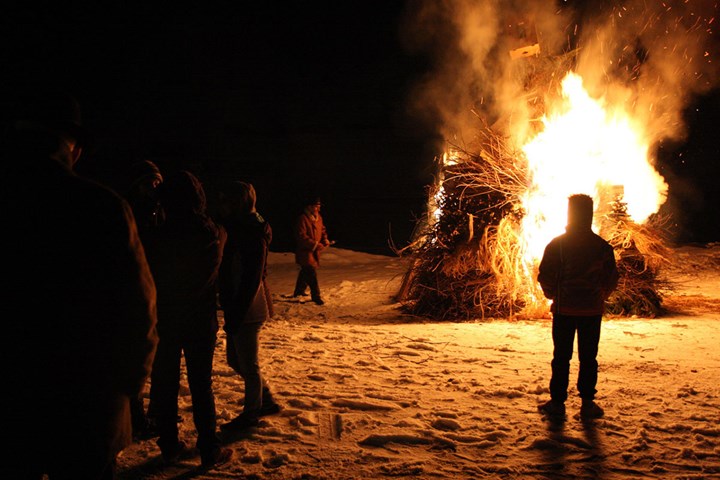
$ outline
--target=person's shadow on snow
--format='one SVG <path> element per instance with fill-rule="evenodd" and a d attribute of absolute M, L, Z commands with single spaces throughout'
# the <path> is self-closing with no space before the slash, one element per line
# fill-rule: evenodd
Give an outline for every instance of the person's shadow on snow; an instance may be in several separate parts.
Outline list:
<path fill-rule="evenodd" d="M 115 480 L 143 480 L 152 476 L 158 475 L 167 480 L 190 480 L 201 476 L 216 475 L 220 478 L 224 478 L 221 472 L 198 465 L 199 453 L 196 449 L 189 449 L 187 455 L 183 456 L 178 462 L 168 465 L 163 462 L 162 457 L 158 455 L 150 458 L 145 462 L 122 469 L 118 469 Z M 231 433 L 223 433 L 219 435 L 220 443 L 224 445 L 228 445 L 251 438 L 255 428 Z M 237 459 L 238 450 L 235 454 Z"/>
<path fill-rule="evenodd" d="M 165 465 L 160 458 L 154 457 L 141 464 L 119 471 L 116 476 L 117 480 L 142 480 L 157 475 L 162 475 L 162 477 L 171 480 L 189 480 L 203 475 L 207 475 L 209 470 L 195 464 L 191 458 L 185 459 L 172 465 Z"/>
<path fill-rule="evenodd" d="M 567 450 L 562 440 L 565 435 L 564 431 L 565 425 L 565 418 L 545 417 L 548 434 L 547 439 L 542 440 L 536 445 L 540 450 L 543 461 L 540 467 L 543 472 L 550 475 L 563 472 L 566 467 L 566 460 Z"/>
<path fill-rule="evenodd" d="M 563 479 L 569 475 L 578 475 L 578 468 L 582 478 L 589 478 L 600 479 L 604 478 L 604 461 L 605 457 L 596 422 L 592 420 L 582 420 L 576 417 L 581 422 L 584 439 L 578 438 L 577 433 L 564 431 L 566 424 L 565 419 L 547 419 L 547 424 L 548 437 L 540 442 L 543 461 L 541 469 L 546 475 L 560 475 Z"/>
<path fill-rule="evenodd" d="M 582 427 L 587 443 L 593 448 L 587 453 L 591 454 L 587 460 L 588 466 L 593 472 L 594 478 L 599 479 L 603 477 L 605 455 L 603 451 L 603 447 L 602 442 L 598 433 L 596 420 L 582 420 Z"/>

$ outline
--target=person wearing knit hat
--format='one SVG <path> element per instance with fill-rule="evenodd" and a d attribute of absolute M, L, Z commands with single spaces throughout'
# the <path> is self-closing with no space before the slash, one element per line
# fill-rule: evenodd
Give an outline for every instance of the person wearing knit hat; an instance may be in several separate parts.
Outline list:
<path fill-rule="evenodd" d="M 309 286 L 312 301 L 318 305 L 324 305 L 324 301 L 321 296 L 317 275 L 317 269 L 320 264 L 320 252 L 334 243 L 329 240 L 320 211 L 321 201 L 317 195 L 309 195 L 306 200 L 304 209 L 297 219 L 295 226 L 295 240 L 296 244 L 295 261 L 300 266 L 294 290 L 293 297 L 305 296 Z"/>
<path fill-rule="evenodd" d="M 42 133 L 65 140 L 71 138 L 77 152 L 86 150 L 91 141 L 91 136 L 87 128 L 82 121 L 82 115 L 79 103 L 74 96 L 56 87 L 36 89 L 29 87 L 9 95 L 4 95 L 0 101 L 0 108 L 2 112 L 3 129 L 14 136 L 32 134 L 36 135 Z M 74 158 L 72 167 L 77 159 Z"/>

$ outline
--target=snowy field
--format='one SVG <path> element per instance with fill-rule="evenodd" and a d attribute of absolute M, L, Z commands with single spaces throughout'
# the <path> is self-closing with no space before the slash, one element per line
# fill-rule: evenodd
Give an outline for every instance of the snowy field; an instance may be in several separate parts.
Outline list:
<path fill-rule="evenodd" d="M 126 449 L 119 458 L 119 479 L 365 479 L 388 478 L 437 479 L 493 478 L 514 479 L 613 478 L 701 479 L 720 478 L 720 245 L 677 248 L 668 274 L 675 286 L 664 299 L 671 312 L 661 319 L 622 318 L 604 320 L 600 344 L 598 402 L 607 411 L 604 418 L 583 424 L 577 416 L 580 403 L 574 388 L 578 365 L 573 358 L 567 421 L 561 426 L 549 424 L 537 412 L 537 405 L 547 399 L 552 347 L 550 320 L 519 321 L 433 322 L 404 315 L 393 301 L 406 267 L 405 260 L 332 248 L 323 255 L 319 278 L 326 306 L 298 302 L 284 297 L 292 291 L 297 270 L 291 253 L 271 253 L 269 278 L 277 313 L 262 332 L 261 366 L 284 410 L 278 415 L 263 418 L 258 428 L 223 440 L 236 451 L 232 462 L 209 471 L 199 470 L 200 456 L 190 457 L 171 467 L 163 467 L 155 440 L 140 441 Z M 243 381 L 225 364 L 224 334 L 220 334 L 215 361 L 215 388 L 219 425 L 241 412 Z M 181 435 L 191 446 L 196 441 L 186 381 L 180 390 Z"/>

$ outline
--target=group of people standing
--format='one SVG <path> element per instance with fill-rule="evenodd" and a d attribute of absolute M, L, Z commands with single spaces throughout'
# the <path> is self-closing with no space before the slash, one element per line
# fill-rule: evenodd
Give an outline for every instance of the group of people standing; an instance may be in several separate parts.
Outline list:
<path fill-rule="evenodd" d="M 245 381 L 243 411 L 219 429 L 230 433 L 257 425 L 261 417 L 281 410 L 261 372 L 258 352 L 261 327 L 274 313 L 267 281 L 267 260 L 273 230 L 256 209 L 257 195 L 252 183 L 233 181 L 220 193 L 219 213 L 214 220 L 209 214 L 206 195 L 200 180 L 187 169 L 163 174 L 154 162 L 145 160 L 132 165 L 132 178 L 126 189 L 112 189 L 73 172 L 88 139 L 75 98 L 60 91 L 35 90 L 9 100 L 1 140 L 6 157 L 6 179 L 3 191 L 3 217 L 18 233 L 3 236 L 5 259 L 2 312 L 8 323 L 1 376 L 7 382 L 2 422 L 10 445 L 4 452 L 0 473 L 3 478 L 32 479 L 114 479 L 116 455 L 136 438 L 156 438 L 165 464 L 193 453 L 179 436 L 178 397 L 184 356 L 202 467 L 209 468 L 230 461 L 234 451 L 223 446 L 218 432 L 212 373 L 217 336 L 220 328 L 219 310 L 223 311 L 227 362 Z M 310 211 L 311 224 L 298 220 L 298 261 L 301 267 L 295 292 L 302 294 L 308 285 L 314 302 L 322 305 L 317 279 L 318 251 L 330 244 L 317 206 Z M 142 392 L 150 379 L 149 405 L 146 414 Z M 28 358 L 20 367 L 17 360 Z"/>
<path fill-rule="evenodd" d="M 132 441 L 132 428 L 148 428 L 141 393 L 150 377 L 149 416 L 153 419 L 163 459 L 170 464 L 190 452 L 178 431 L 178 395 L 184 355 L 202 466 L 208 468 L 230 461 L 234 451 L 221 445 L 217 431 L 212 369 L 219 323 L 218 304 L 224 315 L 227 362 L 245 381 L 243 412 L 219 428 L 229 433 L 257 425 L 261 417 L 281 410 L 261 372 L 258 357 L 260 330 L 274 311 L 267 280 L 267 260 L 273 230 L 256 209 L 257 193 L 249 182 L 233 181 L 221 192 L 219 220 L 209 217 L 204 187 L 192 172 L 181 170 L 164 176 L 153 162 L 145 161 L 132 165 L 137 174 L 122 197 L 109 188 L 73 173 L 87 140 L 77 102 L 69 95 L 36 91 L 14 97 L 1 139 L 6 182 L 2 191 L 2 217 L 10 230 L 2 236 L 3 274 L 1 309 L 5 327 L 0 375 L 5 385 L 1 422 L 7 441 L 0 464 L 0 477 L 18 479 L 114 479 L 116 455 Z M 547 297 L 552 299 L 554 349 L 550 387 L 551 398 L 539 411 L 554 418 L 564 418 L 570 360 L 577 331 L 580 368 L 577 386 L 583 401 L 580 413 L 583 418 L 601 417 L 604 411 L 596 404 L 597 356 L 604 302 L 619 282 L 612 246 L 592 232 L 593 202 L 587 195 L 574 195 L 569 198 L 567 231 L 547 245 L 537 277 Z M 296 223 L 298 275 L 293 296 L 309 295 L 315 304 L 324 305 L 316 273 L 321 251 L 331 245 L 320 212 L 320 199 L 311 198 Z"/>
<path fill-rule="evenodd" d="M 215 403 L 212 388 L 212 370 L 217 334 L 219 330 L 218 305 L 223 313 L 227 364 L 243 378 L 245 386 L 243 411 L 219 428 L 224 432 L 234 432 L 257 426 L 261 417 L 276 414 L 281 410 L 261 372 L 259 361 L 260 333 L 264 324 L 273 314 L 273 301 L 267 281 L 267 260 L 273 232 L 270 225 L 256 209 L 257 194 L 252 183 L 240 181 L 228 182 L 220 192 L 217 221 L 209 216 L 205 191 L 200 181 L 193 173 L 183 170 L 164 176 L 154 161 L 144 160 L 130 166 L 131 180 L 125 196 L 133 210 L 146 257 L 157 288 L 157 327 L 159 340 L 150 376 L 150 403 L 146 415 L 141 395 L 130 400 L 135 437 L 144 439 L 156 437 L 165 462 L 172 462 L 189 453 L 189 448 L 178 436 L 178 392 L 180 384 L 181 359 L 184 355 L 193 408 L 193 418 L 198 435 L 197 446 L 204 466 L 226 463 L 232 456 L 232 450 L 221 446 L 216 431 Z M 296 256 L 300 269 L 297 285 L 309 285 L 313 301 L 322 306 L 316 271 L 319 264 L 319 251 L 330 244 L 319 210 L 320 198 L 312 197 L 296 222 Z"/>

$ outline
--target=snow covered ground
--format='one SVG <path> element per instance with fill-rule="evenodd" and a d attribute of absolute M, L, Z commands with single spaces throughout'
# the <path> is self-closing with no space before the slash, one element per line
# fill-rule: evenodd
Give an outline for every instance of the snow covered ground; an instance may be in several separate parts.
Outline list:
<path fill-rule="evenodd" d="M 549 424 L 537 412 L 537 405 L 549 398 L 548 387 L 552 346 L 549 320 L 519 321 L 436 322 L 405 316 L 391 299 L 398 289 L 407 264 L 401 259 L 332 248 L 323 255 L 319 277 L 326 304 L 301 303 L 283 296 L 292 292 L 297 271 L 290 253 L 271 253 L 269 278 L 275 300 L 276 317 L 263 329 L 261 359 L 263 371 L 284 408 L 281 414 L 263 418 L 257 429 L 223 440 L 235 450 L 234 461 L 210 471 L 200 471 L 198 455 L 171 467 L 162 467 L 155 440 L 140 441 L 124 451 L 119 458 L 119 479 L 364 479 L 387 478 L 440 479 L 479 478 L 530 479 L 565 478 L 648 478 L 671 479 L 720 478 L 720 245 L 675 248 L 673 266 L 667 271 L 675 286 L 664 301 L 671 313 L 660 319 L 625 318 L 604 320 L 599 357 L 598 403 L 605 408 L 606 417 L 586 424 L 577 417 L 579 402 L 574 389 L 568 402 L 568 420 L 561 426 Z M 215 362 L 215 388 L 219 424 L 241 412 L 243 382 L 225 363 L 224 335 L 219 336 Z M 186 382 L 181 389 L 181 434 L 192 446 L 196 440 Z M 578 363 L 573 359 L 570 384 L 573 390 Z"/>

